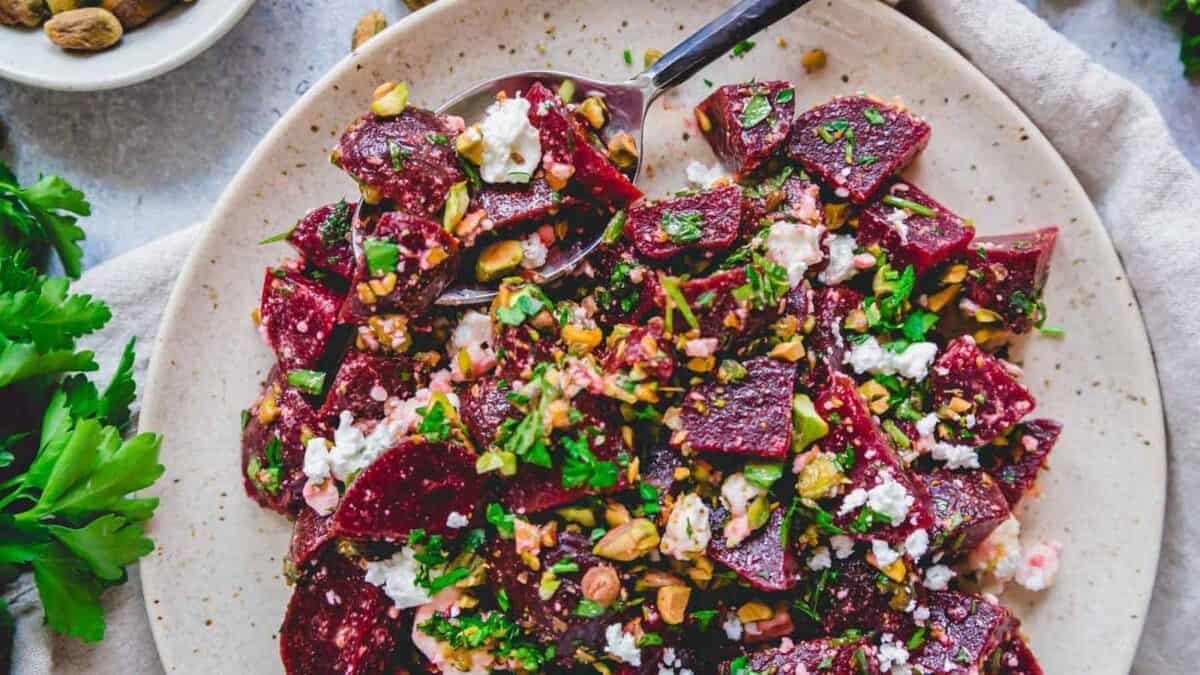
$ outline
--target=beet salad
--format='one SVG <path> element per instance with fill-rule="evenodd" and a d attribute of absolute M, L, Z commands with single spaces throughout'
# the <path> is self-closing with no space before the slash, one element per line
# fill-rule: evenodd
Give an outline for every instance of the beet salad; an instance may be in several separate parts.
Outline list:
<path fill-rule="evenodd" d="M 623 674 L 1042 673 L 1015 616 L 995 597 L 1006 583 L 1044 590 L 1057 576 L 1059 544 L 1023 538 L 1013 510 L 1032 495 L 1061 427 L 1034 416 L 1035 402 L 1006 352 L 1013 339 L 1046 327 L 1042 291 L 1058 229 L 989 237 L 900 173 L 930 142 L 931 125 L 899 104 L 864 95 L 843 96 L 797 113 L 798 91 L 782 80 L 716 86 L 688 124 L 708 139 L 719 165 L 690 164 L 680 192 L 649 199 L 629 179 L 640 152 L 633 136 L 611 129 L 602 98 L 576 99 L 568 81 L 500 94 L 481 120 L 465 120 L 412 106 L 405 84 L 386 83 L 337 143 L 332 160 L 359 185 L 359 198 L 316 207 L 281 236 L 298 254 L 266 270 L 255 321 L 278 362 L 242 422 L 244 487 L 256 502 L 295 521 L 285 574 L 294 591 L 278 639 L 289 674 L 556 672 Z M 601 247 L 564 282 L 545 284 L 537 271 L 556 250 L 603 233 Z M 491 305 L 465 309 L 434 304 L 447 287 L 460 282 L 493 284 L 499 293 Z"/>

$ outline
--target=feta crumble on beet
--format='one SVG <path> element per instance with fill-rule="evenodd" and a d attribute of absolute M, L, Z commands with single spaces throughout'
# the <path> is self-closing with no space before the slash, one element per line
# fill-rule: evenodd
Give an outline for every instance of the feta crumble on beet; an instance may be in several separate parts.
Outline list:
<path fill-rule="evenodd" d="M 785 220 L 781 220 L 771 226 L 766 239 L 766 257 L 786 270 L 788 281 L 791 286 L 798 285 L 809 268 L 823 260 L 824 256 L 820 246 L 821 237 L 824 232 L 824 227 L 820 226 L 815 227 Z"/>
<path fill-rule="evenodd" d="M 483 139 L 482 161 L 479 167 L 480 176 L 489 183 L 527 183 L 540 163 L 542 151 L 538 130 L 528 121 L 530 102 L 523 98 L 513 97 L 498 101 L 489 106 L 480 127 Z"/>
<path fill-rule="evenodd" d="M 900 375 L 909 379 L 920 381 L 924 380 L 937 352 L 937 345 L 927 342 L 918 342 L 910 344 L 900 354 L 883 348 L 874 336 L 870 336 L 856 344 L 845 354 L 845 360 L 858 374 L 869 373 L 885 375 Z"/>
<path fill-rule="evenodd" d="M 636 667 L 641 667 L 642 654 L 640 649 L 636 646 L 636 639 L 632 634 L 625 632 L 621 624 L 610 624 L 605 631 L 605 653 L 609 654 L 624 663 Z"/>
<path fill-rule="evenodd" d="M 828 265 L 818 276 L 818 280 L 828 285 L 834 286 L 842 284 L 852 278 L 859 271 L 855 266 L 855 255 L 856 241 L 854 237 L 849 235 L 830 234 L 824 239 L 829 251 Z"/>
<path fill-rule="evenodd" d="M 971 447 L 938 441 L 932 446 L 931 455 L 933 459 L 945 462 L 948 469 L 980 469 L 980 464 L 977 450 Z"/>
<path fill-rule="evenodd" d="M 954 570 L 945 565 L 938 564 L 925 569 L 924 586 L 930 590 L 937 591 L 945 591 L 949 586 L 949 582 L 956 574 Z"/>
<path fill-rule="evenodd" d="M 718 181 L 729 177 L 727 172 L 719 165 L 709 166 L 697 160 L 693 160 L 686 166 L 686 176 L 689 183 L 696 187 L 701 188 L 709 187 Z"/>
<path fill-rule="evenodd" d="M 710 509 L 696 493 L 689 493 L 676 501 L 667 522 L 666 528 L 661 540 L 660 551 L 679 560 L 689 560 L 695 556 L 704 552 L 711 538 L 710 518 Z"/>
<path fill-rule="evenodd" d="M 368 561 L 364 578 L 365 582 L 380 586 L 398 609 L 405 609 L 419 606 L 428 603 L 431 599 L 426 590 L 417 584 L 417 580 L 420 564 L 416 559 L 416 553 L 412 548 L 404 546 L 390 558 L 378 561 Z"/>

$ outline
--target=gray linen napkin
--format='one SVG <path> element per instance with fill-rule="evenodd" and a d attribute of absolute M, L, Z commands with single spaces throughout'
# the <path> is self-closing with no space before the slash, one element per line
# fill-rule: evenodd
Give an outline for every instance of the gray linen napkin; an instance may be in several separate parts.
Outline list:
<path fill-rule="evenodd" d="M 1200 587 L 1190 581 L 1200 578 L 1200 556 L 1190 555 L 1200 544 L 1200 466 L 1182 461 L 1200 446 L 1200 389 L 1193 375 L 1200 372 L 1200 317 L 1192 297 L 1200 282 L 1200 176 L 1172 144 L 1167 129 L 1151 100 L 1133 85 L 1102 68 L 1014 0 L 911 0 L 906 7 L 917 19 L 963 53 L 1021 106 L 1066 158 L 1099 210 L 1139 298 L 1157 360 L 1167 413 L 1171 463 L 1166 531 L 1157 587 L 1134 671 L 1161 674 L 1193 672 L 1200 659 L 1200 643 L 1192 635 L 1200 615 Z M 18 616 L 15 673 L 73 672 L 122 675 L 160 672 L 135 573 L 129 584 L 108 593 L 109 638 L 98 647 L 50 636 L 42 626 L 35 594 L 21 584 L 11 591 Z M 168 290 L 197 231 L 192 227 L 89 271 L 80 287 L 107 299 L 115 311 L 114 329 L 94 345 L 102 362 L 112 364 L 127 335 L 139 335 L 146 358 Z M 1159 542 L 1127 542 L 1134 546 L 1157 546 Z"/>

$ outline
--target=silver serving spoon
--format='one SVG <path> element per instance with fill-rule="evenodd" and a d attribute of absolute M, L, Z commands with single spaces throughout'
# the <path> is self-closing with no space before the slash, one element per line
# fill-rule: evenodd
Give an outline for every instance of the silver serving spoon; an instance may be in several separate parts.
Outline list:
<path fill-rule="evenodd" d="M 573 73 L 548 70 L 536 70 L 513 73 L 480 83 L 454 97 L 438 109 L 439 113 L 453 114 L 469 120 L 480 119 L 500 92 L 526 91 L 534 82 L 541 82 L 553 91 L 564 80 L 571 79 L 575 84 L 577 98 L 601 96 L 609 112 L 609 133 L 629 133 L 635 137 L 639 148 L 643 147 L 644 119 L 651 104 L 665 91 L 689 78 L 699 70 L 728 52 L 740 42 L 781 19 L 805 4 L 809 0 L 741 0 L 717 18 L 683 41 L 643 72 L 627 81 L 618 83 L 595 80 Z M 554 248 L 537 276 L 540 283 L 549 283 L 570 272 L 600 244 L 603 232 L 598 232 L 594 240 L 577 244 L 567 249 Z M 436 300 L 440 305 L 469 305 L 490 302 L 496 295 L 495 289 L 457 284 Z M 641 154 L 632 172 L 635 181 L 640 171 Z"/>

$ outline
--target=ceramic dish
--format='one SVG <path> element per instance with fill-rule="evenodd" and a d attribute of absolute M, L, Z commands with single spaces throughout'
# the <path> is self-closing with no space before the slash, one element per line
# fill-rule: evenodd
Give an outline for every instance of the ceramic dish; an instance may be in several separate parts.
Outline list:
<path fill-rule="evenodd" d="M 35 29 L 4 27 L 0 34 L 0 77 L 37 87 L 65 91 L 99 91 L 132 85 L 155 77 L 187 63 L 226 34 L 253 5 L 254 0 L 210 0 L 191 3 L 181 3 L 137 29 L 126 33 L 119 44 L 105 52 L 79 53 L 64 51 L 50 42 L 40 27 Z"/>
<path fill-rule="evenodd" d="M 812 4 L 756 39 L 757 47 L 741 58 L 723 58 L 656 105 L 649 119 L 642 186 L 653 197 L 679 186 L 688 160 L 714 161 L 706 142 L 687 127 L 692 105 L 705 95 L 704 77 L 717 82 L 780 78 L 796 84 L 798 109 L 859 89 L 902 98 L 936 130 L 928 150 L 905 174 L 976 223 L 982 235 L 1023 230 L 1054 222 L 1062 228 L 1045 295 L 1054 324 L 1067 330 L 1064 338 L 1031 337 L 1036 347 L 1017 354 L 1042 414 L 1062 420 L 1065 428 L 1040 498 L 1027 502 L 1020 513 L 1026 533 L 1060 540 L 1065 547 L 1059 584 L 1037 597 L 1012 591 L 1003 600 L 1018 613 L 1046 672 L 1125 673 L 1132 660 L 1156 569 L 1164 500 L 1165 445 L 1157 383 L 1140 315 L 1115 253 L 1081 187 L 1046 140 L 1004 95 L 951 49 L 898 13 L 872 0 Z M 276 262 L 279 250 L 254 243 L 291 225 L 309 205 L 354 196 L 345 177 L 322 158 L 380 81 L 406 79 L 416 104 L 430 107 L 474 81 L 519 68 L 554 67 L 616 80 L 634 74 L 621 52 L 668 47 L 724 8 L 719 0 L 693 2 L 685 7 L 640 6 L 635 15 L 617 15 L 594 3 L 444 1 L 397 24 L 333 70 L 270 133 L 221 199 L 171 298 L 149 376 L 143 426 L 165 433 L 168 476 L 156 490 L 165 500 L 150 528 L 160 548 L 142 566 L 147 607 L 164 667 L 172 673 L 234 666 L 254 672 L 280 672 L 276 632 L 290 591 L 282 579 L 282 557 L 292 528 L 282 517 L 260 510 L 240 492 L 239 447 L 238 410 L 254 397 L 273 359 L 247 316 L 258 300 L 262 266 Z M 825 69 L 805 75 L 799 55 L 819 45 L 831 56 Z M 454 37 L 493 35 L 456 48 Z"/>

